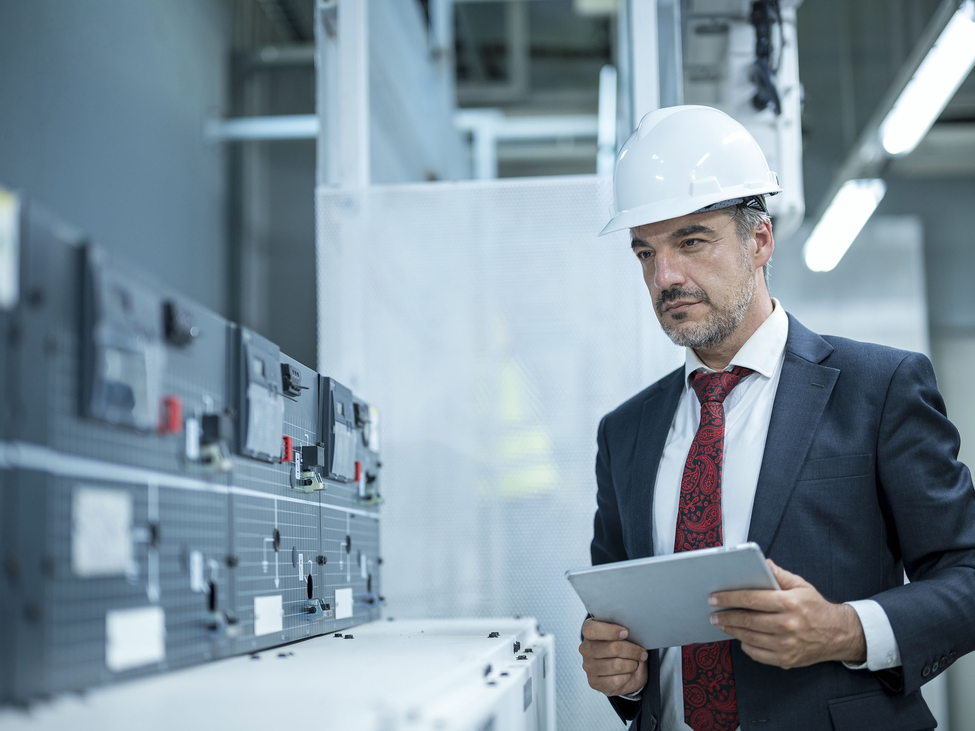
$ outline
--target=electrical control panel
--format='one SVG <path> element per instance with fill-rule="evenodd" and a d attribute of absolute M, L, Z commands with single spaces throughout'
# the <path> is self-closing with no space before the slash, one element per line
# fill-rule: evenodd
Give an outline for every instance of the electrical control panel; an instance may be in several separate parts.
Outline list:
<path fill-rule="evenodd" d="M 243 326 L 234 328 L 235 332 L 238 385 L 238 444 L 240 454 L 269 462 L 279 461 L 282 446 L 284 411 L 284 403 L 279 346 Z"/>
<path fill-rule="evenodd" d="M 355 477 L 355 421 L 352 391 L 331 378 L 323 377 L 321 387 L 322 426 L 324 430 L 322 442 L 327 449 L 326 456 L 328 475 L 334 479 L 350 483 Z"/>
<path fill-rule="evenodd" d="M 15 198 L 15 226 L 0 227 L 16 234 L 15 248 L 1 242 L 18 286 L 5 286 L 0 307 L 0 703 L 23 703 L 39 697 L 166 671 L 337 631 L 378 618 L 383 601 L 380 581 L 377 419 L 357 419 L 360 402 L 349 389 L 281 353 L 278 346 L 254 331 L 229 322 L 106 251 L 23 198 Z"/>

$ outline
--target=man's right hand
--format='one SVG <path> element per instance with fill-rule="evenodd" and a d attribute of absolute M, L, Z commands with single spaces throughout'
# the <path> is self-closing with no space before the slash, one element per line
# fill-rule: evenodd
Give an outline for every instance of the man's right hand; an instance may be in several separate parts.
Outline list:
<path fill-rule="evenodd" d="M 587 674 L 590 687 L 609 696 L 628 695 L 641 690 L 646 684 L 648 680 L 647 660 L 649 655 L 643 648 L 626 640 L 628 633 L 626 628 L 614 624 L 599 622 L 590 618 L 585 621 L 582 630 L 584 639 L 578 650 L 583 658 L 583 668 Z"/>

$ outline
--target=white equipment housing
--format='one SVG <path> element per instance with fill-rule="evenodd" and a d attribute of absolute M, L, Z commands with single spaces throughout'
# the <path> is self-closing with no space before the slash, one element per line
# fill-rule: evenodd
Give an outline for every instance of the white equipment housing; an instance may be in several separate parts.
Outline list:
<path fill-rule="evenodd" d="M 802 0 L 784 0 L 780 3 L 781 23 L 774 26 L 772 33 L 772 58 L 777 61 L 776 85 L 781 102 L 781 114 L 776 114 L 771 107 L 759 111 L 751 104 L 756 89 L 750 74 L 755 60 L 756 32 L 749 19 L 752 2 L 748 0 L 692 0 L 688 14 L 688 29 L 684 54 L 684 103 L 712 106 L 722 110 L 744 125 L 760 145 L 772 170 L 777 173 L 783 192 L 767 199 L 778 239 L 788 238 L 801 224 L 805 211 L 802 170 L 801 87 L 799 79 L 796 25 L 796 9 Z"/>
<path fill-rule="evenodd" d="M 554 636 L 539 634 L 534 618 L 508 619 L 377 621 L 346 630 L 346 634 L 329 635 L 129 683 L 91 690 L 84 696 L 64 695 L 25 711 L 9 708 L 0 710 L 0 725 L 7 731 L 39 731 L 70 728 L 76 731 L 126 731 L 135 727 L 149 731 L 198 728 L 303 728 L 311 726 L 357 731 L 478 731 L 485 728 L 509 731 L 555 731 L 555 675 Z"/>

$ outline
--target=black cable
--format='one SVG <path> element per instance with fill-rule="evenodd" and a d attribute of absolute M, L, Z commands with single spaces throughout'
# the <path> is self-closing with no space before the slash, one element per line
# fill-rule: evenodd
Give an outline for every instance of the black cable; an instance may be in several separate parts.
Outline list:
<path fill-rule="evenodd" d="M 773 45 L 772 40 L 772 26 L 778 22 L 780 29 L 780 38 L 784 39 L 781 16 L 778 0 L 755 0 L 752 5 L 750 20 L 755 29 L 756 39 L 756 60 L 752 68 L 750 79 L 757 87 L 752 100 L 753 107 L 760 112 L 771 105 L 776 115 L 781 114 L 781 102 L 776 83 L 776 75 L 781 59 L 781 41 L 779 57 L 774 67 L 771 62 Z"/>

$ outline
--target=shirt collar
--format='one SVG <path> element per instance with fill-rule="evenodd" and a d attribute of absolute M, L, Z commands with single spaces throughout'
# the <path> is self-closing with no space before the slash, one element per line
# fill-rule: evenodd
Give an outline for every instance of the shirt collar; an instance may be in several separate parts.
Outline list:
<path fill-rule="evenodd" d="M 734 366 L 741 366 L 750 369 L 770 379 L 784 351 L 788 335 L 788 318 L 778 299 L 772 298 L 773 312 L 751 336 L 731 360 L 725 370 L 729 370 Z M 711 373 L 713 370 L 704 364 L 692 348 L 685 348 L 685 387 L 692 374 L 700 370 Z"/>

